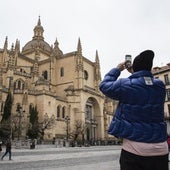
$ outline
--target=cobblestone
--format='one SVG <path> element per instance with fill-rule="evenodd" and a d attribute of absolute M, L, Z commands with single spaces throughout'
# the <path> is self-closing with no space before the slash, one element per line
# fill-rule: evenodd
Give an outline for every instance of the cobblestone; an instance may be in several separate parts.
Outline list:
<path fill-rule="evenodd" d="M 38 148 L 33 150 L 25 149 L 12 149 L 12 157 L 13 161 L 9 161 L 7 156 L 5 157 L 3 161 L 0 161 L 0 170 L 22 170 L 20 169 L 29 170 L 83 170 L 93 170 L 97 168 L 97 170 L 119 170 L 119 161 L 120 150 L 121 146 L 103 146 L 99 147 L 86 147 L 64 148 Z"/>

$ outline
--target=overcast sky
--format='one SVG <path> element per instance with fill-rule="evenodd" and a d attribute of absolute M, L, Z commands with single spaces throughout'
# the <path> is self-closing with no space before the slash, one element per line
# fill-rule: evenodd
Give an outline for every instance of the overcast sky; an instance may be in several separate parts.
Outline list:
<path fill-rule="evenodd" d="M 113 67 L 124 60 L 126 54 L 131 54 L 133 58 L 143 50 L 150 49 L 155 52 L 154 66 L 163 66 L 170 62 L 170 0 L 0 0 L 1 9 L 0 12 L 0 48 L 2 48 L 6 37 L 8 35 L 9 49 L 12 43 L 15 43 L 16 39 L 20 40 L 21 48 L 29 41 L 32 40 L 34 27 L 37 25 L 38 17 L 40 16 L 42 25 L 44 29 L 44 37 L 46 42 L 53 45 L 57 37 L 60 49 L 65 53 L 71 52 L 76 50 L 79 36 L 81 41 L 83 56 L 93 61 L 95 60 L 95 54 L 97 49 L 98 51 L 101 67 L 102 76 Z M 122 77 L 128 75 L 127 71 L 123 72 Z"/>

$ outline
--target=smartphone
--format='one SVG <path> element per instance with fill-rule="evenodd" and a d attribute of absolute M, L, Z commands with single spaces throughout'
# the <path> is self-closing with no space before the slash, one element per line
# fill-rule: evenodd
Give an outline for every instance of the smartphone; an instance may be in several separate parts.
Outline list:
<path fill-rule="evenodd" d="M 127 69 L 131 68 L 132 64 L 132 56 L 130 55 L 125 55 L 125 66 Z"/>

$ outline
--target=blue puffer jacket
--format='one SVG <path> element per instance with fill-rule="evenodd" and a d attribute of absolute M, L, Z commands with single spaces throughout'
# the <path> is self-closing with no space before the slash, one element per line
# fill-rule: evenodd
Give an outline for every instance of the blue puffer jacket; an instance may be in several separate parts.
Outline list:
<path fill-rule="evenodd" d="M 106 74 L 103 80 L 100 85 L 100 90 L 107 96 L 112 99 L 119 100 L 119 103 L 114 116 L 112 120 L 109 128 L 108 133 L 117 137 L 127 138 L 127 139 L 139 142 L 152 143 L 156 143 L 166 141 L 167 137 L 166 123 L 164 119 L 164 107 L 165 93 L 166 95 L 164 83 L 158 79 L 154 79 L 150 71 L 144 70 L 133 73 L 130 77 L 117 79 L 119 77 L 120 73 L 119 69 L 115 68 L 110 71 L 110 72 Z"/>

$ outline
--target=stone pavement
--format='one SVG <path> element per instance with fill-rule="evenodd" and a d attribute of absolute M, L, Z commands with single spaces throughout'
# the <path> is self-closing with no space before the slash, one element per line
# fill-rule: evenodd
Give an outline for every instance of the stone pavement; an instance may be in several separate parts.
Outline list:
<path fill-rule="evenodd" d="M 114 145 L 116 146 L 84 147 L 80 147 L 58 148 L 48 148 L 36 147 L 38 148 L 32 150 L 28 149 L 12 149 L 13 156 L 12 157 L 13 161 L 9 161 L 7 156 L 5 157 L 3 161 L 0 161 L 0 170 L 18 170 L 22 169 L 27 170 L 62 170 L 83 170 L 87 169 L 89 170 L 93 170 L 97 168 L 99 170 L 119 170 L 119 164 L 118 159 L 119 161 L 120 150 L 121 146 L 118 146 Z"/>

